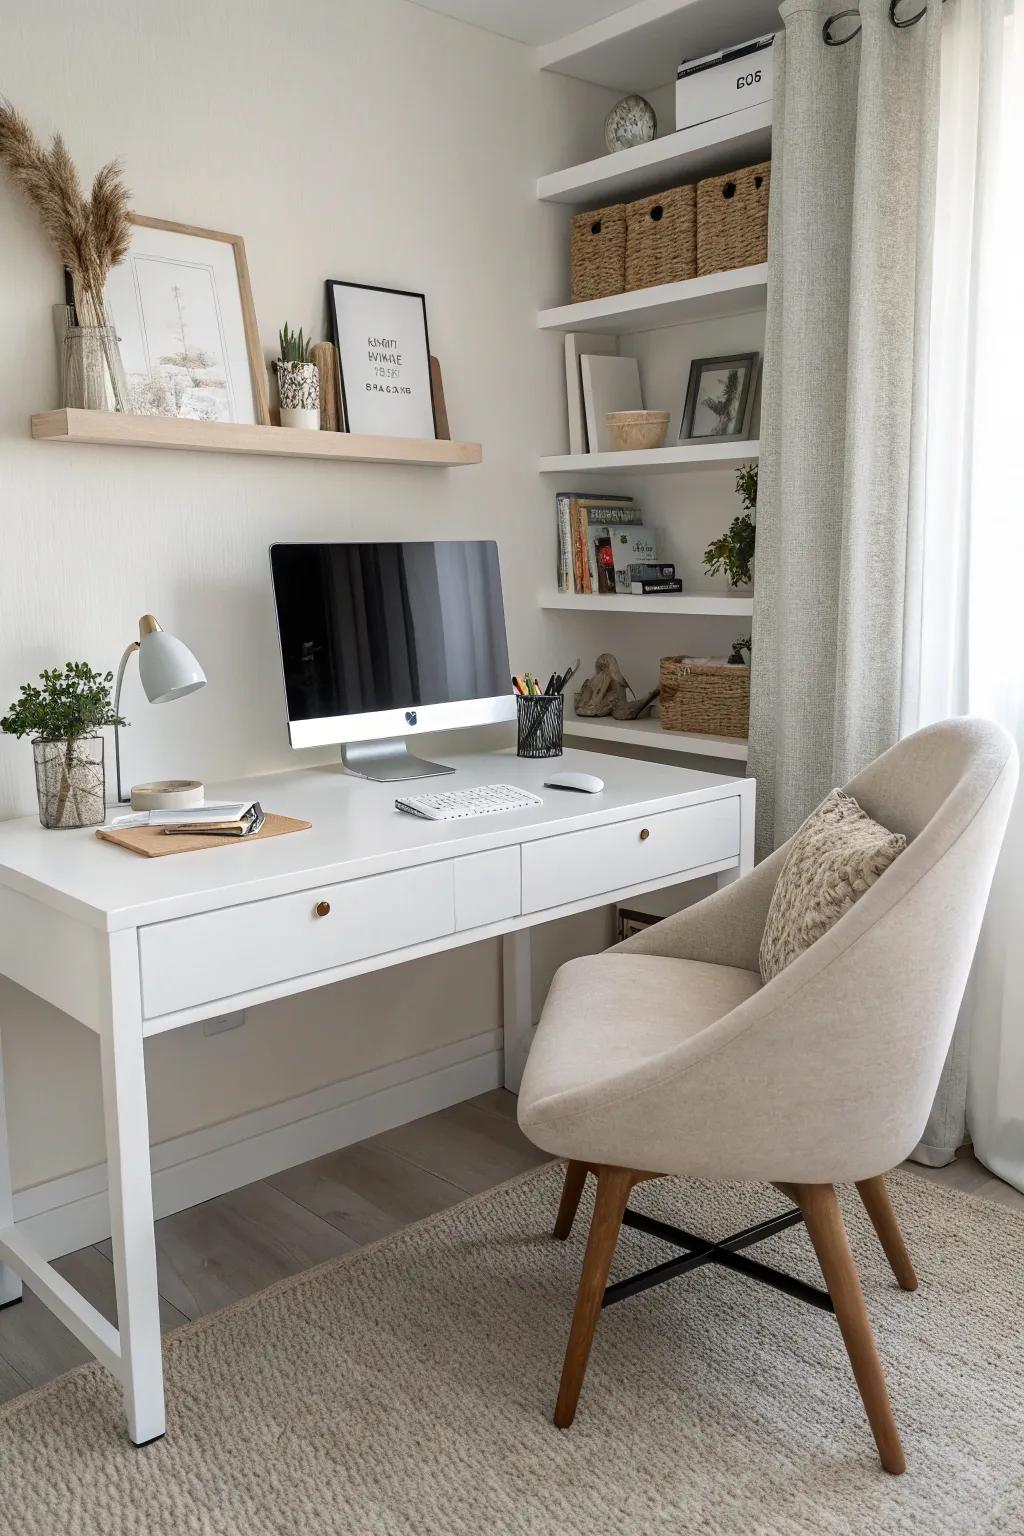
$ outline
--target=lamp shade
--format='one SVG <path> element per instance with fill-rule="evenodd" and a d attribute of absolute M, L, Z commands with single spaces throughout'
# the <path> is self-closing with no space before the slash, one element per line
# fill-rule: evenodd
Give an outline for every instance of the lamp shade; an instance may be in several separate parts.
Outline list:
<path fill-rule="evenodd" d="M 173 701 L 201 688 L 206 682 L 205 673 L 194 655 L 182 641 L 158 627 L 142 633 L 139 643 L 139 663 L 142 686 L 149 701 L 156 704 Z"/>

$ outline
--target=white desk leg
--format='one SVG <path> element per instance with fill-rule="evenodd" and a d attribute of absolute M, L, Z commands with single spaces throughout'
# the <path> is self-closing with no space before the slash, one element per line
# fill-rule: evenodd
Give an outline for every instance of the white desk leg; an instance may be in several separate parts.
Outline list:
<path fill-rule="evenodd" d="M 110 934 L 110 1017 L 101 1036 L 101 1050 L 110 1211 L 123 1388 L 129 1435 L 137 1446 L 161 1437 L 165 1429 L 161 1344 L 150 1162 L 149 1124 L 144 1059 L 137 938 L 133 930 Z"/>
<path fill-rule="evenodd" d="M 504 935 L 502 942 L 504 1056 L 504 1083 L 508 1090 L 518 1093 L 534 1030 L 531 958 L 531 930 L 527 928 Z"/>
<path fill-rule="evenodd" d="M 0 1049 L 0 1227 L 12 1226 L 14 1222 L 13 1201 L 8 1145 L 6 1110 L 2 1054 Z M 0 1264 L 0 1308 L 11 1305 L 22 1299 L 22 1283 L 19 1276 L 7 1266 Z"/>

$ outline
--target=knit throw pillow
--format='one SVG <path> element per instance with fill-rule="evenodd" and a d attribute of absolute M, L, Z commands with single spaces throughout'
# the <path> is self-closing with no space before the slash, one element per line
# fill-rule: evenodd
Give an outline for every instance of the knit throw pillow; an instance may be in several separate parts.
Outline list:
<path fill-rule="evenodd" d="M 853 797 L 835 788 L 796 833 L 773 892 L 758 957 L 762 979 L 768 982 L 823 935 L 845 914 L 907 846 L 905 835 L 890 832 L 870 818 Z"/>

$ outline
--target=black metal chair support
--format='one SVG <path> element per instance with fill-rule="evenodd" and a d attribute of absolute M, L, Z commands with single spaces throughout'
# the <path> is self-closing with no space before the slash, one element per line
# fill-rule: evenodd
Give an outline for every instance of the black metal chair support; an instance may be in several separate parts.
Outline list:
<path fill-rule="evenodd" d="M 623 1215 L 623 1225 L 645 1233 L 686 1251 L 683 1257 L 671 1259 L 640 1273 L 606 1287 L 602 1303 L 606 1307 L 713 1262 L 828 1312 L 835 1310 L 828 1292 L 755 1260 L 745 1257 L 741 1251 L 803 1221 L 801 1210 L 794 1208 L 746 1228 L 719 1242 L 712 1242 L 628 1208 Z"/>

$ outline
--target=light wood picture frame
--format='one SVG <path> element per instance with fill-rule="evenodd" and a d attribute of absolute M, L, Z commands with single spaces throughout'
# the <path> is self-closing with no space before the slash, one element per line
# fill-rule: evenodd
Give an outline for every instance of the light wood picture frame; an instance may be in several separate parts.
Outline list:
<path fill-rule="evenodd" d="M 110 272 L 106 296 L 128 378 L 132 413 L 230 423 L 270 425 L 268 378 L 258 331 L 243 236 L 130 212 L 129 219 L 138 233 L 124 262 Z"/>

